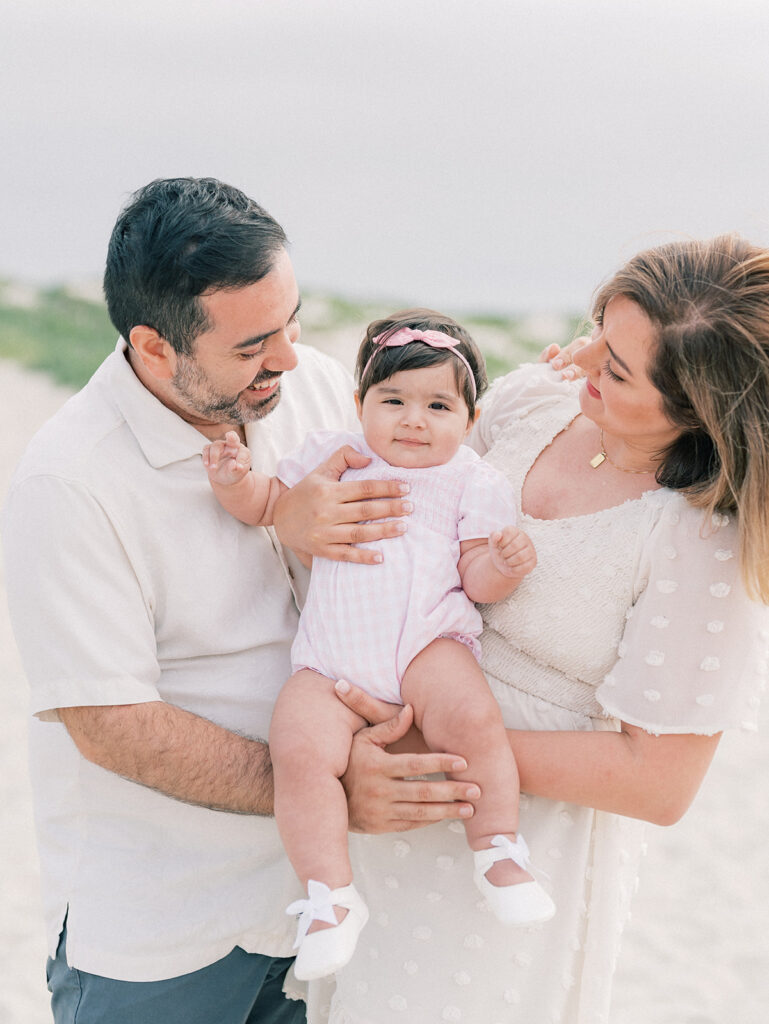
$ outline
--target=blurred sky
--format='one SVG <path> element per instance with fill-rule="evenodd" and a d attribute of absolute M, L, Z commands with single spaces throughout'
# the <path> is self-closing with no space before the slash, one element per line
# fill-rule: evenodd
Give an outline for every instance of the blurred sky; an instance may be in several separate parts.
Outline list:
<path fill-rule="evenodd" d="M 266 206 L 287 229 L 301 285 L 356 297 L 430 304 L 451 311 L 584 310 L 597 283 L 632 252 L 672 237 L 736 230 L 769 245 L 769 3 L 762 0 L 220 0 L 0 0 L 0 276 L 36 282 L 99 278 L 111 225 L 129 193 L 155 177 L 209 174 L 238 185 Z"/>

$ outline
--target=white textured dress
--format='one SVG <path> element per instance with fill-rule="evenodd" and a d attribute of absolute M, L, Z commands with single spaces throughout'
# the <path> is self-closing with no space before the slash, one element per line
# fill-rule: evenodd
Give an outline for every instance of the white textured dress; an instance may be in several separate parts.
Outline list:
<path fill-rule="evenodd" d="M 464 643 L 478 656 L 482 621 L 480 613 L 463 591 L 459 573 L 460 541 L 487 537 L 515 521 L 515 496 L 506 478 L 480 459 L 477 453 L 464 445 L 448 463 L 425 468 L 393 467 L 374 453 L 359 434 L 323 431 L 311 433 L 299 450 L 278 462 L 277 476 L 290 487 L 347 443 L 372 460 L 364 469 L 347 469 L 341 479 L 401 480 L 408 483 L 414 508 L 406 533 L 398 537 L 362 545 L 382 551 L 383 562 L 374 566 L 316 558 L 313 563 L 310 585 L 291 652 L 292 669 L 310 668 L 332 679 L 346 678 L 376 697 L 392 703 L 402 703 L 400 685 L 408 664 L 436 638 L 447 635 Z"/>
<path fill-rule="evenodd" d="M 721 516 L 709 524 L 676 493 L 658 489 L 619 506 L 583 516 L 544 522 L 519 513 L 519 526 L 532 536 L 539 564 L 507 601 L 484 608 L 483 663 L 508 727 L 550 730 L 617 729 L 619 718 L 657 733 L 713 733 L 732 726 L 752 729 L 767 670 L 768 610 L 748 600 L 740 583 L 734 524 Z M 558 907 L 555 918 L 543 925 L 509 930 L 498 924 L 471 883 L 472 863 L 461 823 L 441 824 L 403 834 L 350 837 L 355 877 L 372 913 L 351 963 L 330 982 L 312 984 L 308 1006 L 309 1024 L 329 1020 L 334 1024 L 597 1024 L 608 1021 L 610 989 L 621 932 L 636 883 L 644 827 L 638 821 L 569 804 L 522 795 L 520 827 Z M 524 367 L 498 382 L 488 395 L 474 443 L 518 490 L 537 456 L 579 412 L 576 386 L 560 381 L 548 368 Z"/>

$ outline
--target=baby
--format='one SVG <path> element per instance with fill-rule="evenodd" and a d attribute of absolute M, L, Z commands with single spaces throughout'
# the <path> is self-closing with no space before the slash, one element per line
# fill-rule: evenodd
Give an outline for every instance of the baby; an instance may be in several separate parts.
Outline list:
<path fill-rule="evenodd" d="M 487 382 L 482 356 L 466 331 L 452 319 L 426 310 L 410 310 L 370 324 L 358 355 L 356 404 L 363 435 L 324 432 L 310 435 L 300 450 L 279 463 L 275 479 L 250 471 L 250 454 L 234 432 L 204 449 L 204 463 L 217 498 L 228 511 L 246 524 L 270 526 L 276 498 L 346 443 L 372 460 L 364 469 L 347 469 L 344 479 L 398 479 L 409 484 L 413 510 L 404 535 L 369 545 L 381 551 L 381 564 L 366 565 L 315 558 L 307 600 L 292 651 L 292 675 L 278 696 L 269 737 L 274 773 L 276 819 L 287 854 L 309 897 L 287 908 L 299 916 L 295 976 L 306 981 L 332 973 L 349 961 L 369 912 L 353 884 L 347 841 L 347 805 L 342 783 L 354 733 L 368 724 L 335 697 L 334 681 L 347 678 L 383 701 L 413 705 L 415 723 L 431 750 L 456 752 L 468 765 L 453 777 L 474 781 L 481 791 L 465 829 L 475 863 L 474 881 L 498 919 L 520 925 L 549 919 L 556 907 L 528 871 L 528 851 L 518 829 L 518 772 L 497 705 L 478 664 L 481 618 L 473 602 L 492 603 L 508 596 L 537 562 L 530 539 L 515 527 L 515 500 L 508 482 L 463 443 L 478 415 L 476 400 Z"/>

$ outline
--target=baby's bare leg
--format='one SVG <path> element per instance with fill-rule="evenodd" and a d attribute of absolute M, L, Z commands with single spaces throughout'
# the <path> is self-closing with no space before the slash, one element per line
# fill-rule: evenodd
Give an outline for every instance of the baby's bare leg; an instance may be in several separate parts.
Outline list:
<path fill-rule="evenodd" d="M 498 705 L 491 692 L 475 657 L 466 645 L 443 637 L 433 642 L 415 657 L 406 670 L 401 689 L 404 702 L 413 705 L 415 721 L 431 750 L 454 750 L 467 760 L 467 770 L 450 777 L 477 783 L 482 795 L 475 803 L 474 815 L 465 823 L 468 845 L 475 851 L 489 848 L 493 836 L 500 834 L 515 840 L 518 827 L 519 779 L 516 763 L 509 744 Z M 532 875 L 507 858 L 492 865 L 486 876 L 490 884 L 505 885 L 531 880 Z"/>
<path fill-rule="evenodd" d="M 331 890 L 351 884 L 352 874 L 347 843 L 348 825 L 347 802 L 340 778 L 346 769 L 353 734 L 367 723 L 343 705 L 335 695 L 333 681 L 313 671 L 305 669 L 294 674 L 283 687 L 276 703 L 270 731 L 269 744 L 274 770 L 275 815 L 283 843 L 294 870 L 305 887 L 309 879 L 324 882 Z"/>

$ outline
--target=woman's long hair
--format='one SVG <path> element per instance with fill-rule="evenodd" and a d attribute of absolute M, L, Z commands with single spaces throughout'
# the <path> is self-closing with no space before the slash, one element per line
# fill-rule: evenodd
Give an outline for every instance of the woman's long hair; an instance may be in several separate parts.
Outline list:
<path fill-rule="evenodd" d="M 769 604 L 769 252 L 736 235 L 724 235 L 711 240 L 670 243 L 638 254 L 599 289 L 594 304 L 594 317 L 600 318 L 609 300 L 620 294 L 637 303 L 651 319 L 656 338 L 649 371 L 650 380 L 662 394 L 664 412 L 682 432 L 665 453 L 656 478 L 660 484 L 683 491 L 690 503 L 708 513 L 737 515 L 742 575 L 749 593 Z"/>

